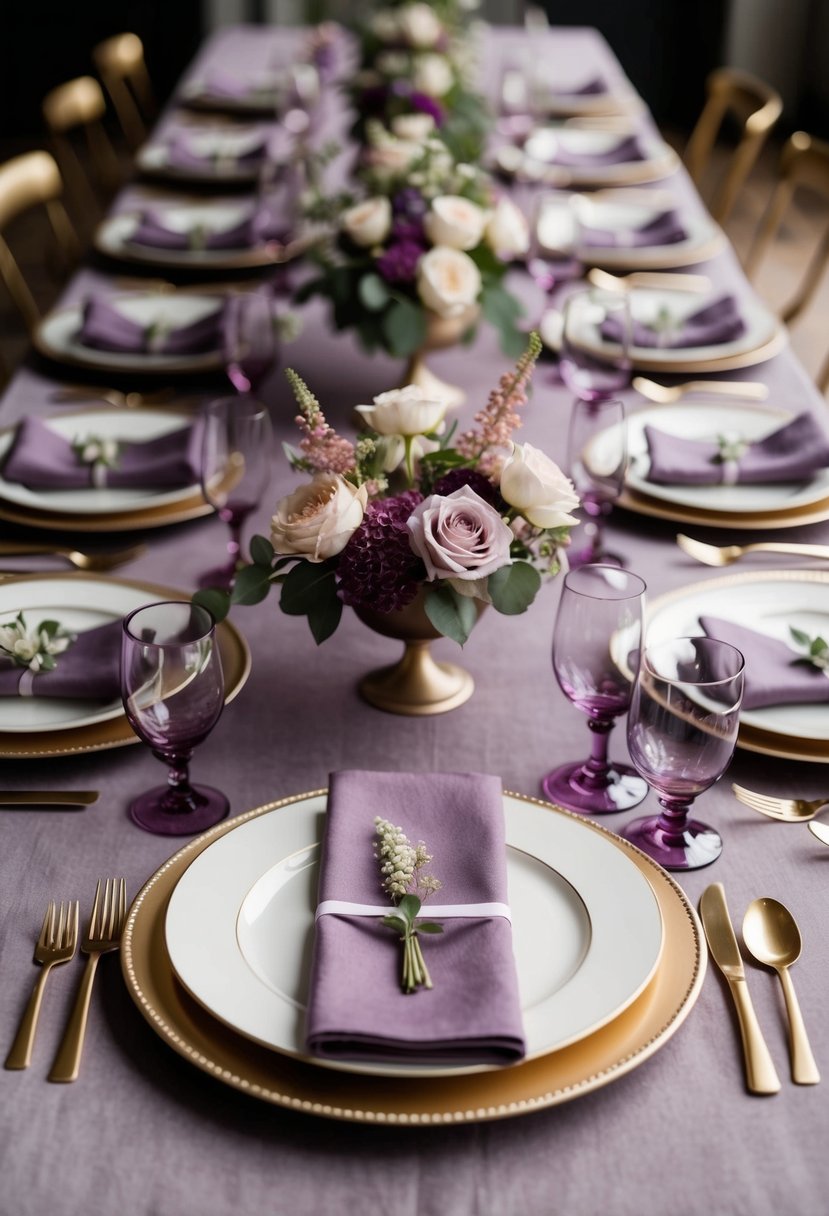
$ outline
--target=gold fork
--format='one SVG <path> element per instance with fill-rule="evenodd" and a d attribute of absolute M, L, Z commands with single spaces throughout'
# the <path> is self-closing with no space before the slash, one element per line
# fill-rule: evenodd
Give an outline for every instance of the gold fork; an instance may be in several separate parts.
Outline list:
<path fill-rule="evenodd" d="M 829 560 L 829 546 L 781 542 L 758 542 L 742 545 L 717 546 L 698 541 L 683 534 L 677 534 L 676 539 L 678 545 L 686 554 L 704 564 L 714 567 L 722 567 L 730 565 L 745 555 L 756 552 L 765 552 Z"/>
<path fill-rule="evenodd" d="M 38 1018 L 47 977 L 52 967 L 70 961 L 74 956 L 77 948 L 79 908 L 78 901 L 61 902 L 57 914 L 54 901 L 49 901 L 41 932 L 35 948 L 34 960 L 41 965 L 41 969 L 22 1017 L 13 1043 L 5 1062 L 5 1068 L 12 1070 L 27 1068 L 30 1064 Z"/>
<path fill-rule="evenodd" d="M 829 800 L 822 798 L 812 800 L 802 799 L 792 799 L 762 794 L 748 789 L 737 784 L 732 784 L 732 791 L 740 802 L 754 810 L 770 818 L 783 822 L 799 823 L 813 819 L 821 810 L 829 808 Z"/>
<path fill-rule="evenodd" d="M 632 387 L 642 395 L 657 404 L 671 404 L 691 393 L 706 393 L 756 401 L 766 400 L 769 394 L 768 387 L 764 383 L 745 381 L 689 381 L 674 385 L 666 385 L 641 376 L 635 376 L 632 381 Z"/>
<path fill-rule="evenodd" d="M 73 1009 L 66 1027 L 62 1041 L 48 1078 L 51 1082 L 72 1082 L 78 1077 L 93 983 L 99 957 L 104 953 L 118 949 L 127 909 L 125 879 L 98 880 L 89 926 L 81 944 L 81 951 L 89 956 Z"/>
<path fill-rule="evenodd" d="M 0 558 L 36 555 L 50 555 L 64 558 L 79 570 L 94 572 L 104 572 L 136 559 L 148 550 L 144 543 L 117 550 L 90 552 L 77 550 L 70 548 L 24 542 L 3 542 L 0 546 Z M 20 569 L 19 574 L 27 573 Z"/>
<path fill-rule="evenodd" d="M 617 275 L 595 266 L 588 273 L 587 278 L 596 287 L 613 291 L 626 291 L 632 289 L 673 290 L 700 293 L 710 291 L 712 285 L 710 279 L 701 275 L 660 272 L 635 271 L 625 275 Z"/>

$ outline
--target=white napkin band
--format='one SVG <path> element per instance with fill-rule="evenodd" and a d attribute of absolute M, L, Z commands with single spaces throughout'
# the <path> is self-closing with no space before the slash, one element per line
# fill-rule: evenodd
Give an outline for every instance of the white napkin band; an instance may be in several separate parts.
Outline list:
<path fill-rule="evenodd" d="M 443 905 L 424 905 L 421 911 L 422 915 L 430 919 L 502 917 L 511 923 L 511 912 L 508 905 L 498 902 Z M 325 900 L 318 905 L 315 914 L 315 921 L 325 915 L 339 915 L 380 917 L 390 915 L 395 910 L 392 905 L 371 905 L 338 900 Z"/>
<path fill-rule="evenodd" d="M 34 695 L 33 690 L 33 684 L 35 673 L 29 668 L 25 668 L 21 674 L 18 686 L 18 695 L 22 697 L 31 697 Z"/>

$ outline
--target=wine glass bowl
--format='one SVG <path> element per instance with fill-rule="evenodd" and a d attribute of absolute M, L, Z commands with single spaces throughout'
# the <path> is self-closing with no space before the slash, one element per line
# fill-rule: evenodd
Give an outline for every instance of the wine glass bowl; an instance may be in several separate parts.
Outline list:
<path fill-rule="evenodd" d="M 584 530 L 589 538 L 586 546 L 568 551 L 568 562 L 571 568 L 588 563 L 625 564 L 621 556 L 609 553 L 603 548 L 603 526 L 624 486 L 627 464 L 627 428 L 624 403 L 619 398 L 588 401 L 577 398 L 573 403 L 569 425 L 567 451 L 567 470 L 581 501 L 581 508 L 589 520 Z"/>
<path fill-rule="evenodd" d="M 577 812 L 591 815 L 620 811 L 639 804 L 647 794 L 647 784 L 631 766 L 608 762 L 608 738 L 616 718 L 627 711 L 638 665 L 645 585 L 640 577 L 612 566 L 586 565 L 566 574 L 553 637 L 553 666 L 557 681 L 566 697 L 587 717 L 593 740 L 591 756 L 585 761 L 567 763 L 548 773 L 541 783 L 546 796 L 553 802 Z"/>
<path fill-rule="evenodd" d="M 713 828 L 688 816 L 693 801 L 721 777 L 731 760 L 736 742 L 743 689 L 743 656 L 734 646 L 710 637 L 671 639 L 645 649 L 628 719 L 628 748 L 635 768 L 657 794 L 662 813 L 639 819 L 626 826 L 622 835 L 668 869 L 691 870 L 712 863 L 722 852 L 722 838 Z"/>
<path fill-rule="evenodd" d="M 537 286 L 548 296 L 558 287 L 582 276 L 584 268 L 572 250 L 572 211 L 569 197 L 556 192 L 546 191 L 540 194 L 535 202 L 530 229 L 530 243 L 525 266 Z"/>
<path fill-rule="evenodd" d="M 205 608 L 187 602 L 165 601 L 135 609 L 123 620 L 121 688 L 126 717 L 137 735 L 169 769 L 167 785 L 150 790 L 133 800 L 129 808 L 130 818 L 145 830 L 162 835 L 182 835 L 204 830 L 224 818 L 230 809 L 227 798 L 216 789 L 189 783 L 189 764 L 194 748 L 205 740 L 221 716 L 225 695 L 222 667 L 213 618 Z"/>
<path fill-rule="evenodd" d="M 263 291 L 241 293 L 229 296 L 224 313 L 224 356 L 228 379 L 240 395 L 257 391 L 275 363 L 277 348 L 273 300 Z"/>
<path fill-rule="evenodd" d="M 562 324 L 560 370 L 563 382 L 581 400 L 595 402 L 613 396 L 629 385 L 632 371 L 630 357 L 632 322 L 627 294 L 587 287 L 573 291 L 565 301 Z M 606 337 L 605 326 L 613 339 Z"/>

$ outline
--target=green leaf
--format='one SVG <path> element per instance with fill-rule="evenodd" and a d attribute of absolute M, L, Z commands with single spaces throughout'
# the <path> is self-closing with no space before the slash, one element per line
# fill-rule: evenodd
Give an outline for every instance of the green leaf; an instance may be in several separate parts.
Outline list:
<path fill-rule="evenodd" d="M 230 595 L 225 591 L 211 588 L 197 591 L 192 598 L 192 602 L 206 609 L 218 623 L 225 619 L 229 611 L 231 603 Z"/>
<path fill-rule="evenodd" d="M 358 295 L 364 307 L 370 311 L 381 311 L 389 301 L 390 295 L 388 288 L 385 282 L 377 273 L 367 273 L 359 280 L 358 289 Z"/>
<path fill-rule="evenodd" d="M 533 601 L 541 585 L 541 577 L 538 571 L 528 563 L 519 561 L 499 569 L 488 577 L 487 588 L 493 606 L 500 613 L 508 615 L 517 615 L 523 613 Z"/>
<path fill-rule="evenodd" d="M 336 583 L 332 574 L 333 597 L 326 591 L 307 612 L 308 623 L 315 641 L 319 645 L 335 632 L 340 622 L 343 607 L 342 603 L 336 594 Z"/>
<path fill-rule="evenodd" d="M 44 620 L 39 623 L 37 631 L 46 633 L 46 634 L 49 639 L 53 639 L 61 627 L 59 622 L 54 620 Z"/>
<path fill-rule="evenodd" d="M 405 358 L 422 346 L 426 338 L 426 318 L 423 309 L 413 302 L 404 297 L 397 297 L 390 304 L 388 308 L 382 315 L 381 328 L 390 353 L 398 357 Z"/>
<path fill-rule="evenodd" d="M 319 597 L 325 595 L 328 583 L 334 586 L 334 571 L 336 563 L 331 561 L 316 563 L 301 560 L 287 575 L 283 584 L 280 602 L 281 610 L 290 615 L 307 615 Z"/>
<path fill-rule="evenodd" d="M 382 917 L 382 924 L 399 932 L 406 933 L 409 927 L 407 921 L 400 917 L 393 914 Z"/>
<path fill-rule="evenodd" d="M 251 540 L 250 545 L 250 551 L 253 562 L 258 565 L 271 567 L 270 566 L 276 553 L 269 539 L 261 535 L 254 535 Z"/>
<path fill-rule="evenodd" d="M 443 926 L 435 922 L 418 922 L 416 925 L 416 932 L 424 932 L 428 934 L 440 934 L 444 932 Z"/>
<path fill-rule="evenodd" d="M 819 655 L 824 653 L 827 649 L 827 644 L 825 640 L 818 635 L 811 643 L 810 652 L 813 655 Z"/>
<path fill-rule="evenodd" d="M 424 605 L 427 617 L 436 629 L 443 635 L 463 646 L 468 638 L 477 620 L 477 612 L 475 601 L 469 597 L 462 596 L 446 583 L 437 582 L 427 587 Z"/>
<path fill-rule="evenodd" d="M 526 335 L 523 331 L 511 326 L 506 326 L 500 329 L 500 343 L 501 349 L 505 355 L 514 360 L 519 358 L 526 348 Z"/>
<path fill-rule="evenodd" d="M 260 602 L 266 598 L 270 590 L 270 579 L 271 571 L 270 566 L 263 566 L 256 564 L 244 567 L 238 571 L 231 593 L 231 602 L 247 605 L 252 605 Z"/>
<path fill-rule="evenodd" d="M 413 923 L 419 912 L 421 907 L 421 902 L 419 898 L 411 893 L 403 896 L 397 907 L 398 913 L 402 913 L 409 923 Z"/>
<path fill-rule="evenodd" d="M 430 466 L 436 466 L 448 468 L 464 465 L 469 463 L 468 459 L 455 450 L 445 450 L 439 449 L 432 452 L 424 454 L 420 459 L 420 464 L 426 464 Z"/>
<path fill-rule="evenodd" d="M 794 627 L 790 627 L 790 634 L 795 642 L 802 646 L 811 646 L 811 639 L 808 634 Z"/>
<path fill-rule="evenodd" d="M 519 301 L 509 292 L 499 284 L 491 284 L 484 287 L 481 299 L 481 305 L 483 314 L 488 321 L 500 329 L 507 325 L 513 326 L 515 321 L 523 314 L 523 308 Z"/>

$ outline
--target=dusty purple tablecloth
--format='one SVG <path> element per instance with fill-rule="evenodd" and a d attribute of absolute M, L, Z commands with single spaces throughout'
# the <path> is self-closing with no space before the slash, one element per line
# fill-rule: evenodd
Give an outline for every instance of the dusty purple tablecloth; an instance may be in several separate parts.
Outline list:
<path fill-rule="evenodd" d="M 251 1212 L 315 1216 L 374 1211 L 394 1216 L 699 1216 L 820 1216 L 829 1192 L 829 1161 L 822 1132 L 829 1122 L 829 1084 L 797 1088 L 788 1081 L 786 1032 L 778 981 L 772 973 L 747 964 L 749 988 L 784 1086 L 778 1096 L 758 1099 L 745 1093 L 737 1027 L 724 984 L 712 972 L 688 1021 L 652 1059 L 596 1093 L 534 1115 L 477 1126 L 408 1129 L 326 1122 L 267 1106 L 199 1072 L 162 1043 L 130 1001 L 113 958 L 103 959 L 94 993 L 82 1075 L 74 1086 L 48 1085 L 45 1080 L 81 970 L 78 964 L 56 970 L 47 987 L 33 1065 L 26 1073 L 0 1073 L 0 1210 L 4 1216 L 75 1216 L 91 1207 L 138 1216 L 230 1216 Z M 303 619 L 282 615 L 273 601 L 236 613 L 253 647 L 252 679 L 196 756 L 194 773 L 226 789 L 235 814 L 287 794 L 321 787 L 330 771 L 343 768 L 470 769 L 499 773 L 506 789 L 538 795 L 540 778 L 553 766 L 588 752 L 587 725 L 556 687 L 548 657 L 560 584 L 551 584 L 523 618 L 484 614 L 461 658 L 476 679 L 476 694 L 465 706 L 442 717 L 410 719 L 385 715 L 360 701 L 355 683 L 369 668 L 395 660 L 400 644 L 379 639 L 347 611 L 337 635 L 318 650 Z M 3 764 L 2 786 L 99 788 L 100 803 L 80 814 L 0 810 L 0 1036 L 8 1046 L 36 971 L 30 960 L 47 899 L 79 897 L 87 914 L 97 877 L 124 873 L 131 895 L 174 850 L 173 842 L 140 832 L 126 818 L 127 801 L 163 777 L 159 763 L 141 746 L 119 751 L 56 761 Z M 794 977 L 819 1064 L 829 1075 L 828 852 L 804 828 L 767 822 L 732 799 L 728 780 L 793 795 L 826 793 L 826 769 L 740 752 L 725 780 L 700 800 L 699 812 L 722 830 L 726 849 L 713 867 L 680 879 L 694 904 L 709 881 L 722 880 L 737 924 L 751 898 L 768 894 L 790 905 L 801 926 L 805 947 Z M 353 405 L 399 382 L 402 368 L 390 358 L 362 356 L 350 335 L 331 336 L 320 304 L 304 308 L 305 331 L 290 351 L 290 363 L 312 384 L 331 421 L 347 430 Z M 718 574 L 695 564 L 673 544 L 678 526 L 620 512 L 611 522 L 607 543 L 647 580 L 651 597 Z M 187 589 L 221 555 L 226 527 L 211 518 L 147 535 L 150 550 L 122 573 Z M 493 331 L 483 328 L 474 345 L 429 356 L 434 371 L 468 390 L 460 424 L 468 423 L 505 367 Z M 622 74 L 606 43 L 590 29 L 565 29 L 544 34 L 544 54 L 561 78 L 581 79 L 600 71 L 612 86 Z M 521 437 L 563 459 L 570 398 L 549 365 L 540 367 Z M 198 60 L 261 70 L 286 35 L 278 29 L 233 28 L 211 38 Z M 767 381 L 775 406 L 825 412 L 825 405 L 797 360 L 786 350 L 761 368 L 737 374 Z M 9 426 L 29 410 L 56 411 L 44 367 L 17 373 L 0 407 L 0 422 Z M 278 439 L 293 439 L 294 405 L 277 372 L 267 386 Z M 749 290 L 730 249 L 702 268 L 719 287 L 742 294 Z M 497 58 L 525 39 L 519 31 L 500 31 L 484 45 L 483 79 L 498 82 Z M 269 497 L 254 523 L 264 530 L 275 499 L 297 483 L 279 456 Z M 664 183 L 693 212 L 701 206 L 683 171 Z M 777 536 L 829 543 L 829 526 L 814 525 Z M 70 290 L 71 299 L 105 282 L 102 274 L 82 271 Z M 534 317 L 542 301 L 521 273 L 512 279 Z M 755 535 L 695 530 L 705 540 L 752 539 Z M 610 740 L 611 757 L 625 757 L 623 727 Z M 611 828 L 621 828 L 637 811 L 604 819 Z M 435 652 L 458 660 L 457 647 L 441 641 Z M 127 190 L 118 205 L 135 205 L 136 192 Z"/>

